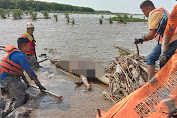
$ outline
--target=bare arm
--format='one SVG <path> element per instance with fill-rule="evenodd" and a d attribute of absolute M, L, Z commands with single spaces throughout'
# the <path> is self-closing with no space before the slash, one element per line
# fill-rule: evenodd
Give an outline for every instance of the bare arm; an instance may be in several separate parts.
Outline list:
<path fill-rule="evenodd" d="M 145 35 L 145 38 L 148 39 L 143 41 L 148 41 L 153 39 L 154 38 L 156 33 L 156 29 L 150 29 L 148 33 L 148 34 Z"/>
<path fill-rule="evenodd" d="M 167 51 L 169 44 L 170 41 L 172 36 L 173 36 L 174 33 L 177 26 L 177 4 L 173 9 L 172 13 L 171 13 L 169 18 L 168 21 L 166 28 L 164 32 L 164 34 L 162 42 L 162 51 Z"/>

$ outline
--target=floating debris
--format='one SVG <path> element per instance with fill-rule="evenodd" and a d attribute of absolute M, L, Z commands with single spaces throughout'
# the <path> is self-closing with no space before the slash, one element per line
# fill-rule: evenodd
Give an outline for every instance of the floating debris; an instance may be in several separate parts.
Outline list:
<path fill-rule="evenodd" d="M 121 48 L 117 46 L 114 47 L 119 49 L 118 53 L 122 52 L 124 52 L 119 55 L 121 56 L 116 57 L 116 60 L 112 59 L 112 63 L 105 69 L 105 75 L 110 79 L 109 83 L 109 87 L 108 90 L 111 97 L 118 102 L 127 96 L 135 90 L 144 85 L 147 80 L 148 80 L 147 75 L 147 71 L 145 63 L 145 58 L 146 57 L 137 55 L 139 52 L 137 54 L 133 54 L 131 51 L 124 49 Z"/>

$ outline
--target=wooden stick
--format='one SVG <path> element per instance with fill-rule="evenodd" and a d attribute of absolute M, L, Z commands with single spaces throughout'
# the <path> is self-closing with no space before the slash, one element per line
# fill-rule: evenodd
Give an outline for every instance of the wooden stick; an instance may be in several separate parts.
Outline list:
<path fill-rule="evenodd" d="M 137 55 L 139 58 L 139 49 L 138 44 L 136 44 L 137 51 Z"/>
<path fill-rule="evenodd" d="M 134 63 L 139 65 L 146 73 L 147 71 L 147 70 L 144 66 L 144 65 L 133 59 L 131 59 Z M 142 67 L 142 65 L 143 65 L 143 66 Z"/>
<path fill-rule="evenodd" d="M 43 62 L 47 60 L 52 59 L 48 57 L 49 58 L 46 58 L 38 62 L 39 63 Z"/>
<path fill-rule="evenodd" d="M 127 53 L 128 54 L 134 54 L 132 51 L 124 49 L 115 45 L 114 47 L 122 51 Z"/>
<path fill-rule="evenodd" d="M 62 96 L 60 96 L 56 94 L 46 90 L 42 90 L 42 92 L 43 92 L 55 98 L 56 98 L 61 101 L 62 100 Z M 33 88 L 39 89 L 37 86 L 31 85 Z"/>
<path fill-rule="evenodd" d="M 130 79 L 124 70 L 119 63 L 116 62 L 114 62 L 118 64 L 116 65 L 119 65 L 120 68 L 124 74 L 126 78 L 128 86 L 129 87 L 130 87 L 130 83 L 128 81 Z M 112 61 L 114 61 L 113 58 Z"/>
<path fill-rule="evenodd" d="M 115 103 L 116 105 L 116 103 L 110 96 L 106 91 L 100 90 L 100 91 L 102 94 L 103 95 L 109 100 Z"/>

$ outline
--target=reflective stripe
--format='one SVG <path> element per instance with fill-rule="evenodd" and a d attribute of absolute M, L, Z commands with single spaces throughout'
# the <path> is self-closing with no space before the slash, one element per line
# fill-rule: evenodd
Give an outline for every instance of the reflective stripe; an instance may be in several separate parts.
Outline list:
<path fill-rule="evenodd" d="M 34 37 L 33 37 L 28 33 L 27 32 L 25 33 L 27 37 L 30 41 L 35 41 Z"/>

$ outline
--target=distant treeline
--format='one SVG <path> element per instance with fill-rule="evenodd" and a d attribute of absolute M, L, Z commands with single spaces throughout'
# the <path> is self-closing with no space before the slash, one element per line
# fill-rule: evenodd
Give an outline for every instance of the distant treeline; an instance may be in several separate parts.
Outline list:
<path fill-rule="evenodd" d="M 53 3 L 45 2 L 38 1 L 32 0 L 27 0 L 29 1 L 25 0 L 0 0 L 0 8 L 7 9 L 20 9 L 24 11 L 27 10 L 42 11 L 42 10 L 53 11 L 70 11 L 74 12 L 72 11 L 85 12 L 95 12 L 95 10 L 91 8 L 85 7 L 81 7 L 69 5 L 56 3 L 52 2 Z"/>

